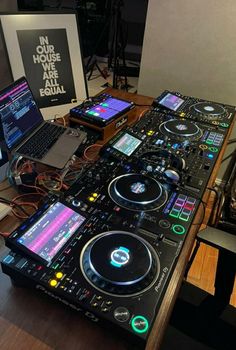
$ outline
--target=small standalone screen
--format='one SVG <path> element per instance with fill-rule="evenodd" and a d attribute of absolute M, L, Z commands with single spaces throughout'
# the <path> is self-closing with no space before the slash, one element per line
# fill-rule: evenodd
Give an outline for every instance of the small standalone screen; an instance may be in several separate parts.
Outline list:
<path fill-rule="evenodd" d="M 120 113 L 132 107 L 132 103 L 114 98 L 111 97 L 102 102 L 97 105 L 92 107 L 85 111 L 85 113 L 89 116 L 99 118 L 102 120 L 108 121 L 109 120 Z"/>
<path fill-rule="evenodd" d="M 125 133 L 121 138 L 112 145 L 112 147 L 116 149 L 122 153 L 128 156 L 130 156 L 137 148 L 142 142 L 142 141 L 133 136 L 128 133 Z"/>
<path fill-rule="evenodd" d="M 30 252 L 44 260 L 47 264 L 52 262 L 53 259 L 56 255 L 67 242 L 74 234 L 79 227 L 81 226 L 85 219 L 84 217 L 74 211 L 70 208 L 59 202 L 57 202 L 48 208 L 48 210 L 43 214 L 39 220 L 32 225 L 22 236 L 17 239 L 17 243 L 25 248 Z"/>
<path fill-rule="evenodd" d="M 173 94 L 169 93 L 167 93 L 158 103 L 163 106 L 173 111 L 177 111 L 180 106 L 184 103 L 184 100 L 181 98 Z"/>

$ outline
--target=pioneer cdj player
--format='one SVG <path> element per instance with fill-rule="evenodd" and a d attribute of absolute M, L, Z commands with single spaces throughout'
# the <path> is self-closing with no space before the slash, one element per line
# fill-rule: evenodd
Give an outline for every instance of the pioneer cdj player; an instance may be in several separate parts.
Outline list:
<path fill-rule="evenodd" d="M 200 198 L 204 192 L 227 132 L 224 127 L 211 125 L 192 121 L 188 119 L 178 118 L 160 112 L 159 108 L 154 108 L 150 112 L 146 113 L 138 123 L 134 127 L 123 130 L 110 140 L 108 144 L 103 148 L 102 152 L 104 156 L 120 159 L 129 162 L 138 164 L 139 170 L 145 172 L 151 176 L 156 176 L 167 184 L 188 190 Z"/>
<path fill-rule="evenodd" d="M 101 158 L 94 166 L 90 168 L 66 194 L 64 199 L 53 198 L 9 236 L 5 244 L 13 250 L 3 259 L 2 270 L 16 282 L 36 289 L 84 313 L 94 321 L 106 322 L 122 330 L 135 340 L 146 340 L 163 296 L 164 291 L 181 249 L 199 203 L 198 199 L 189 192 L 178 190 L 155 177 L 140 171 L 139 165 L 124 164 L 119 161 Z"/>
<path fill-rule="evenodd" d="M 155 107 L 150 110 L 133 126 L 121 131 L 102 148 L 100 159 L 88 168 L 62 198 L 52 197 L 32 216 L 13 232 L 6 240 L 6 244 L 11 250 L 2 262 L 2 270 L 17 283 L 34 288 L 84 314 L 93 321 L 103 323 L 125 333 L 132 340 L 145 343 L 151 329 L 181 250 L 191 226 L 201 224 L 201 217 L 195 220 L 196 210 L 201 207 L 204 215 L 202 197 L 228 131 L 225 125 L 216 125 L 189 118 L 180 118 Z"/>
<path fill-rule="evenodd" d="M 210 101 L 207 101 L 200 99 L 188 96 L 184 96 L 177 92 L 171 92 L 166 90 L 158 97 L 154 100 L 153 105 L 160 107 L 163 111 L 170 112 L 175 115 L 200 122 L 203 122 L 209 124 L 218 125 L 224 128 L 228 128 L 234 116 L 235 112 L 235 107 Z"/>

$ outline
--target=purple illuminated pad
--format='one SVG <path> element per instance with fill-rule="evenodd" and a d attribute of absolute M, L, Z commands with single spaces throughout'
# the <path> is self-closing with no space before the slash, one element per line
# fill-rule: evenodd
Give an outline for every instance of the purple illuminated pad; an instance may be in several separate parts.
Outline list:
<path fill-rule="evenodd" d="M 85 112 L 87 115 L 105 120 L 109 120 L 110 119 L 121 112 L 131 107 L 131 103 L 113 98 L 108 98 L 108 99 L 89 109 Z"/>

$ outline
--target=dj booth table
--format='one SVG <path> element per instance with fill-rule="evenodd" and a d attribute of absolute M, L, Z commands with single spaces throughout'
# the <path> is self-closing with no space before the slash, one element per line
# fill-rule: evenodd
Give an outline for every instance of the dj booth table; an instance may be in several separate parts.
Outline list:
<path fill-rule="evenodd" d="M 124 339 L 109 330 L 98 325 L 87 318 L 54 300 L 40 294 L 32 290 L 12 286 L 10 278 L 6 275 L 0 272 L 0 349 L 5 350 L 5 349 L 18 350 L 22 349 L 47 350 L 51 349 L 92 350 L 97 348 L 117 350 L 130 349 L 135 348 Z M 172 275 L 170 279 L 146 345 L 146 350 L 159 349 L 170 316 L 182 282 L 186 266 L 194 244 L 195 236 L 200 226 L 196 224 L 202 220 L 203 210 L 201 205 L 200 205 L 192 226 L 187 236 Z M 105 92 L 117 97 L 130 100 L 141 106 L 135 108 L 129 112 L 130 116 L 129 123 L 133 123 L 147 107 L 144 105 L 151 105 L 153 98 L 147 97 L 112 89 L 106 89 Z M 230 130 L 222 148 L 208 184 L 208 188 L 213 185 L 224 153 L 229 135 L 233 127 L 232 123 Z M 17 223 L 16 219 L 12 217 L 8 217 L 1 222 L 1 231 L 9 231 L 15 227 Z M 4 256 L 7 250 L 4 246 L 2 238 L 0 241 L 0 259 Z M 203 201 L 207 202 L 209 197 L 209 191 L 206 191 L 203 197 Z M 6 197 L 7 193 L 11 198 L 11 190 L 6 193 L 1 194 Z M 208 219 L 205 217 L 205 223 Z"/>

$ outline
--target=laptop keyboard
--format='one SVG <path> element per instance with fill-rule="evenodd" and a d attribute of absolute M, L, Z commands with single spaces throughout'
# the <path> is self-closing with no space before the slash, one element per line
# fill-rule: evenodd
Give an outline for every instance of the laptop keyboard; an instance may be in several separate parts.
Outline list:
<path fill-rule="evenodd" d="M 60 135 L 64 133 L 65 129 L 65 128 L 49 123 L 45 123 L 35 134 L 34 136 L 30 138 L 27 142 L 18 149 L 18 152 L 24 155 L 29 156 L 33 158 L 42 159 L 43 157 L 52 146 L 58 139 Z"/>

